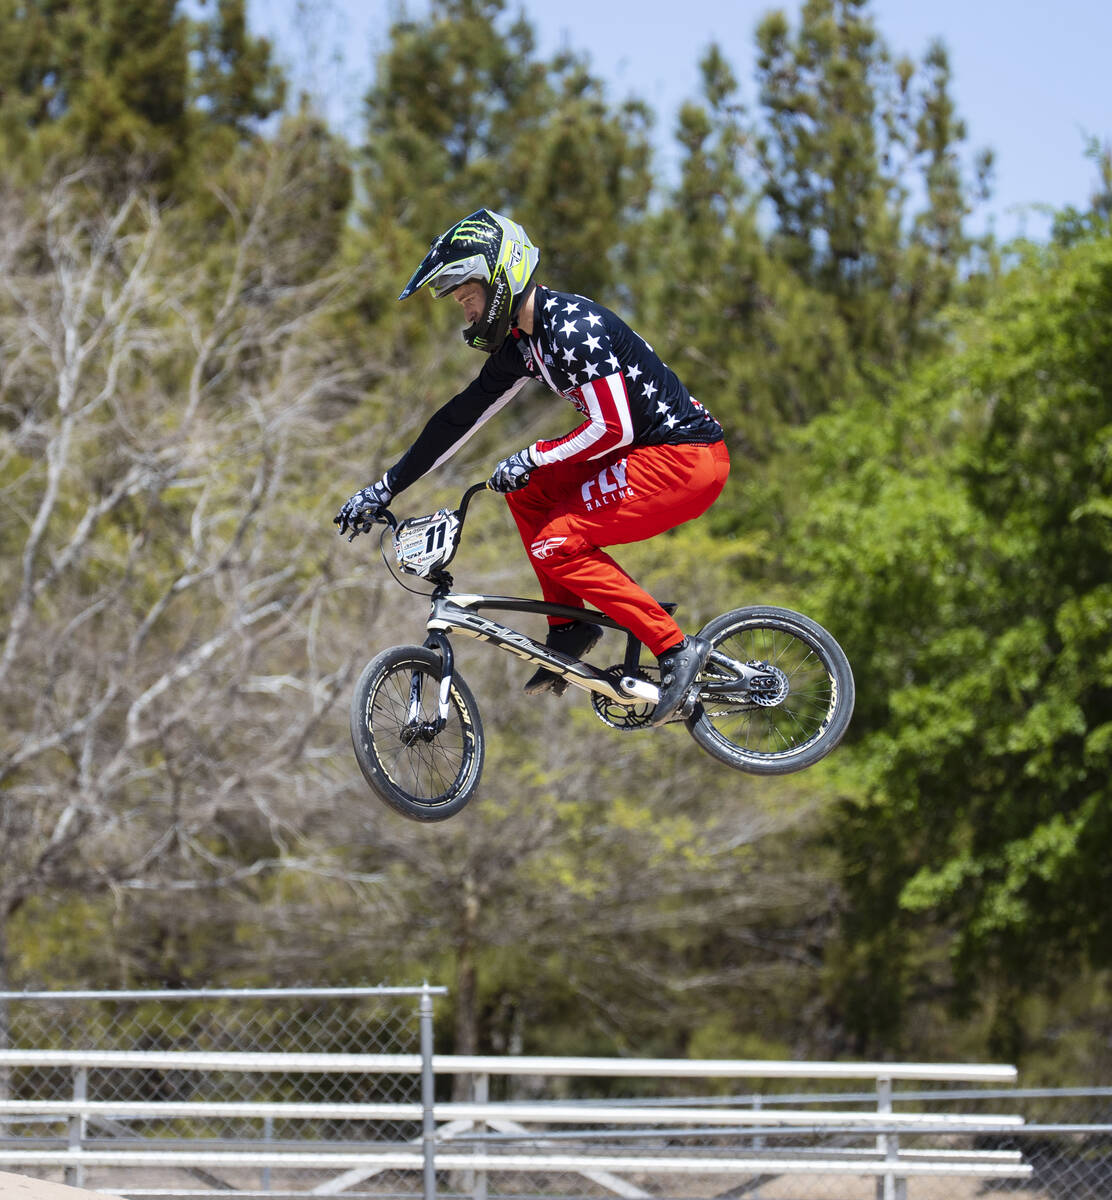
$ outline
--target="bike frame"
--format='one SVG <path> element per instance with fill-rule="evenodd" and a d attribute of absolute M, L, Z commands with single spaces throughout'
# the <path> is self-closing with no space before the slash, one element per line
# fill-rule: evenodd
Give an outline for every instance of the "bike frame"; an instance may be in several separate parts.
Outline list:
<path fill-rule="evenodd" d="M 441 726 L 447 721 L 454 668 L 454 654 L 448 634 L 457 634 L 486 642 L 565 679 L 569 684 L 627 707 L 658 703 L 659 687 L 638 675 L 643 644 L 630 630 L 602 612 L 519 597 L 452 592 L 452 576 L 446 571 L 446 565 L 430 577 L 434 584 L 424 646 L 440 654 L 443 666 L 438 699 L 438 721 Z M 482 616 L 483 610 L 524 613 L 567 620 L 583 620 L 619 631 L 626 635 L 626 648 L 621 669 L 603 671 L 565 655 L 504 624 Z M 719 652 L 712 652 L 709 660 L 728 678 L 700 685 L 701 693 L 736 695 L 762 672 L 758 667 L 739 662 Z M 411 682 L 410 715 L 415 722 L 420 711 L 422 677 L 415 672 Z M 478 483 L 465 492 L 458 511 L 460 536 L 471 497 L 488 487 Z M 677 605 L 665 602 L 662 607 L 671 614 Z"/>
<path fill-rule="evenodd" d="M 479 594 L 446 594 L 434 595 L 431 613 L 426 626 L 429 635 L 424 645 L 441 653 L 445 667 L 445 678 L 450 678 L 453 666 L 452 650 L 447 634 L 454 633 L 491 643 L 514 655 L 563 677 L 571 684 L 590 692 L 597 692 L 620 704 L 631 706 L 658 702 L 659 691 L 656 685 L 637 677 L 642 644 L 636 636 L 615 620 L 600 612 L 522 598 Z M 621 675 L 603 671 L 565 655 L 508 626 L 484 617 L 480 610 L 519 612 L 587 621 L 625 632 L 627 644 Z"/>

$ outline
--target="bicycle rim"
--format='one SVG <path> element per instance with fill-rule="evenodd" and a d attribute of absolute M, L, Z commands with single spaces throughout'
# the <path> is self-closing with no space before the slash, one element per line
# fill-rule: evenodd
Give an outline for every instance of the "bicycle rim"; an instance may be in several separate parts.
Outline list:
<path fill-rule="evenodd" d="M 367 781 L 386 802 L 407 817 L 423 821 L 445 820 L 464 806 L 478 783 L 483 757 L 482 730 L 474 700 L 463 681 L 456 676 L 450 689 L 446 724 L 434 732 L 438 717 L 440 682 L 440 658 L 428 650 L 397 648 L 382 655 L 367 667 L 352 700 L 352 736 L 357 758 Z"/>
<path fill-rule="evenodd" d="M 780 672 L 788 687 L 785 698 L 767 706 L 758 705 L 745 695 L 716 694 L 705 690 L 700 692 L 700 709 L 688 724 L 690 731 L 703 748 L 730 765 L 757 774 L 789 773 L 812 765 L 836 747 L 849 724 L 854 701 L 853 676 L 841 648 L 820 625 L 787 610 L 767 609 L 729 614 L 707 627 L 713 650 L 741 663 L 766 663 Z M 706 683 L 720 680 L 724 673 L 715 671 L 713 653 L 699 681 Z"/>

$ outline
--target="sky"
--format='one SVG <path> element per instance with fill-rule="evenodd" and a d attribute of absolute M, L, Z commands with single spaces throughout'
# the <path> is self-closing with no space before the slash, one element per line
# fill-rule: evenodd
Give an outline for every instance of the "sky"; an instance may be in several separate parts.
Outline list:
<path fill-rule="evenodd" d="M 1017 235 L 1044 237 L 1050 221 L 1040 207 L 1086 206 L 1096 180 L 1096 167 L 1084 154 L 1089 137 L 1112 141 L 1112 0 L 1058 0 L 1053 5 L 1002 0 L 873 0 L 871 10 L 879 31 L 894 53 L 920 59 L 933 38 L 942 38 L 949 51 L 953 74 L 952 95 L 968 129 L 967 161 L 986 146 L 995 152 L 994 195 L 973 223 L 1005 240 Z M 708 45 L 717 40 L 738 78 L 742 102 L 754 106 L 754 28 L 768 10 L 782 7 L 796 25 L 801 0 L 687 0 L 524 0 L 515 6 L 523 9 L 536 32 L 542 58 L 566 47 L 588 53 L 593 72 L 606 82 L 612 103 L 632 95 L 647 101 L 657 115 L 655 141 L 665 173 L 677 160 L 672 133 L 679 106 L 699 92 L 698 62 Z M 251 31 L 272 39 L 298 90 L 308 90 L 333 124 L 357 142 L 361 134 L 361 100 L 373 76 L 373 62 L 388 44 L 389 26 L 401 8 L 399 0 L 247 0 Z M 428 12 L 427 0 L 409 0 L 405 10 L 413 17 Z"/>

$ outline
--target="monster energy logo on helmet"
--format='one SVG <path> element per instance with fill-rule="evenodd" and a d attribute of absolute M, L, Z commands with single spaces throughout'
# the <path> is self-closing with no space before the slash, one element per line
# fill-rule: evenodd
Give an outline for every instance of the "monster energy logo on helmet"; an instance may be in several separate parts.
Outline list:
<path fill-rule="evenodd" d="M 466 219 L 451 229 L 451 242 L 461 241 L 496 241 L 501 235 L 501 227 L 495 222 L 486 223 L 471 219 Z"/>
<path fill-rule="evenodd" d="M 483 315 L 462 334 L 468 345 L 491 353 L 501 345 L 531 286 L 540 254 L 520 225 L 488 209 L 480 209 L 451 227 L 436 239 L 398 299 L 405 299 L 427 283 L 436 297 L 442 297 L 466 282 L 474 280 L 482 285 L 486 298 Z"/>

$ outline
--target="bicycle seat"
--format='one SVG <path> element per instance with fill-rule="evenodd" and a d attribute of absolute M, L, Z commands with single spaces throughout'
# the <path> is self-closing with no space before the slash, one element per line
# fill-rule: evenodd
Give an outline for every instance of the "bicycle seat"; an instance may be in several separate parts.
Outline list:
<path fill-rule="evenodd" d="M 669 615 L 673 615 L 678 606 L 678 602 L 658 602 L 663 610 Z"/>

